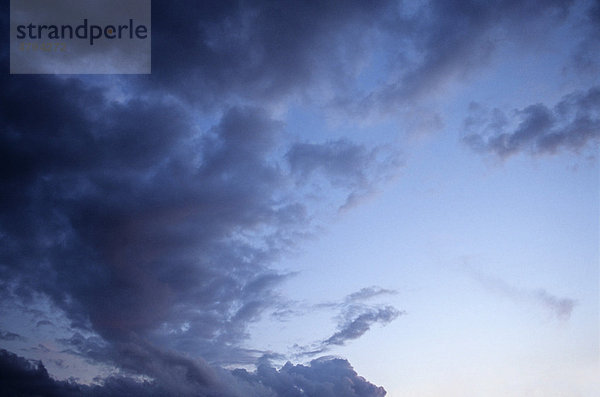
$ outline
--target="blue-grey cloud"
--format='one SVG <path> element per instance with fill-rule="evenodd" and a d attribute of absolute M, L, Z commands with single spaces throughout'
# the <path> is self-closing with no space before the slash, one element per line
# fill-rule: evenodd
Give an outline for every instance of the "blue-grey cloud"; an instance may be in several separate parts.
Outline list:
<path fill-rule="evenodd" d="M 576 92 L 566 96 L 551 109 L 542 104 L 535 104 L 514 112 L 512 118 L 496 108 L 491 112 L 487 111 L 478 104 L 471 104 L 472 115 L 465 120 L 465 128 L 469 131 L 463 140 L 469 147 L 478 152 L 492 154 L 504 159 L 521 152 L 532 154 L 552 154 L 565 150 L 578 151 L 588 146 L 596 145 L 600 139 L 600 87 L 593 87 L 585 92 Z"/>
<path fill-rule="evenodd" d="M 284 126 L 261 107 L 232 107 L 224 110 L 212 127 L 201 130 L 194 124 L 192 113 L 168 99 L 149 96 L 114 102 L 106 86 L 75 79 L 57 79 L 44 76 L 2 76 L 0 82 L 5 89 L 0 97 L 0 120 L 7 133 L 0 136 L 1 183 L 10 194 L 0 196 L 0 258 L 1 292 L 8 302 L 26 302 L 42 297 L 44 304 L 60 308 L 69 319 L 73 337 L 64 341 L 69 353 L 145 376 L 159 376 L 136 361 L 132 365 L 119 347 L 133 342 L 141 352 L 159 346 L 200 356 L 215 364 L 251 363 L 263 353 L 240 347 L 248 335 L 247 327 L 278 301 L 277 286 L 288 276 L 271 269 L 274 262 L 311 232 L 310 210 L 296 190 L 297 175 L 285 165 L 290 147 L 282 138 Z M 374 187 L 379 181 L 377 158 L 361 155 L 373 152 L 370 148 L 347 142 L 367 171 L 361 171 L 360 183 Z M 324 175 L 346 196 L 355 191 L 356 168 Z M 30 108 L 40 109 L 36 118 L 29 117 Z M 93 337 L 80 337 L 82 332 L 97 334 Z"/>
<path fill-rule="evenodd" d="M 370 383 L 358 375 L 346 360 L 326 358 L 312 361 L 309 365 L 293 365 L 288 363 L 279 370 L 265 364 L 260 365 L 255 373 L 244 370 L 224 371 L 215 371 L 197 364 L 190 360 L 176 357 L 164 357 L 160 364 L 156 364 L 155 356 L 148 363 L 156 365 L 155 370 L 166 371 L 154 380 L 135 380 L 129 377 L 115 376 L 104 379 L 100 385 L 84 385 L 71 381 L 58 381 L 50 377 L 42 362 L 32 362 L 5 350 L 0 350 L 0 395 L 30 397 L 38 396 L 61 397 L 77 396 L 84 397 L 134 397 L 138 396 L 187 397 L 272 397 L 297 396 L 320 397 L 340 396 L 349 397 L 378 397 L 385 396 L 385 390 Z"/>
<path fill-rule="evenodd" d="M 27 340 L 21 335 L 13 332 L 0 330 L 0 340 L 9 341 L 22 341 Z"/>
<path fill-rule="evenodd" d="M 393 295 L 397 294 L 397 291 L 383 288 L 378 286 L 367 287 L 363 288 L 356 292 L 350 294 L 346 297 L 346 301 L 351 302 L 361 301 L 365 300 L 384 295 Z"/>
<path fill-rule="evenodd" d="M 320 310 L 325 309 L 336 310 L 337 330 L 330 336 L 306 346 L 294 346 L 299 350 L 298 356 L 314 356 L 328 351 L 335 346 L 343 346 L 349 341 L 354 340 L 359 338 L 369 331 L 373 325 L 377 324 L 384 326 L 393 321 L 400 316 L 407 313 L 390 305 L 384 305 L 376 303 L 364 303 L 374 298 L 389 295 L 395 295 L 397 291 L 382 288 L 378 286 L 372 286 L 363 288 L 356 292 L 347 295 L 342 301 L 336 302 L 327 302 L 321 303 L 313 307 L 312 310 Z"/>
<path fill-rule="evenodd" d="M 171 385 L 181 381 L 181 374 L 198 374 L 193 390 L 218 390 L 207 365 L 189 364 L 172 351 L 183 351 L 217 364 L 250 363 L 263 353 L 241 348 L 250 324 L 269 309 L 278 310 L 278 285 L 290 275 L 275 271 L 274 264 L 312 231 L 312 210 L 306 199 L 313 184 L 323 180 L 340 192 L 336 206 L 349 208 L 395 173 L 399 165 L 397 153 L 385 146 L 370 147 L 344 139 L 294 143 L 285 139 L 285 125 L 273 115 L 272 108 L 286 101 L 307 101 L 360 116 L 372 111 L 391 112 L 434 94 L 450 78 L 462 78 L 485 63 L 493 51 L 494 32 L 505 32 L 510 39 L 525 37 L 520 27 L 540 23 L 551 28 L 563 21 L 574 2 L 560 0 L 475 2 L 427 1 L 413 9 L 400 2 L 331 1 L 278 3 L 257 0 L 154 2 L 153 7 L 153 73 L 149 76 L 90 76 L 57 78 L 53 76 L 9 76 L 8 71 L 8 46 L 0 46 L 0 287 L 1 301 L 25 305 L 37 299 L 64 312 L 70 323 L 72 336 L 61 341 L 75 354 Z M 592 141 L 596 135 L 573 139 L 567 134 L 536 136 L 532 127 L 556 126 L 561 107 L 550 110 L 542 106 L 523 111 L 523 132 L 502 148 L 505 153 L 535 145 L 545 151 Z M 393 308 L 349 305 L 381 291 L 371 290 L 354 295 L 340 311 L 338 331 L 324 341 L 345 343 L 376 323 L 387 323 L 402 313 Z M 564 100 L 571 121 L 553 132 L 597 122 L 594 110 L 584 110 L 589 93 Z M 136 395 L 148 387 L 146 395 L 167 395 L 163 387 L 119 378 L 106 381 L 116 395 Z M 366 58 L 384 53 L 382 78 L 365 89 L 358 77 Z M 8 2 L 0 5 L 0 34 L 8 38 Z M 57 386 L 80 393 L 81 386 L 59 384 L 41 376 L 50 396 Z M 328 390 L 297 386 L 314 396 L 331 395 Z M 482 137 L 482 150 L 490 150 L 489 141 Z M 278 371 L 285 378 L 291 371 Z"/>
<path fill-rule="evenodd" d="M 323 177 L 334 187 L 340 187 L 349 192 L 341 208 L 345 209 L 353 205 L 361 198 L 373 192 L 376 186 L 395 175 L 401 164 L 398 153 L 388 147 L 367 148 L 363 145 L 356 144 L 344 139 L 330 141 L 323 144 L 305 143 L 296 143 L 289 150 L 286 155 L 293 175 L 299 184 L 305 183 L 316 175 Z"/>
<path fill-rule="evenodd" d="M 324 346 L 333 345 L 344 345 L 347 341 L 359 338 L 370 329 L 372 325 L 377 323 L 382 325 L 386 325 L 401 315 L 405 313 L 391 306 L 388 306 L 381 308 L 361 310 L 358 314 L 354 315 L 346 320 L 332 336 L 326 339 L 323 343 Z"/>

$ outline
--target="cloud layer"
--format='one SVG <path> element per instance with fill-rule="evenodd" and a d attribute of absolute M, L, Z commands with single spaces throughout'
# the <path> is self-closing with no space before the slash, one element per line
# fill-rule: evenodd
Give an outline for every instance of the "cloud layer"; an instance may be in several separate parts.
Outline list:
<path fill-rule="evenodd" d="M 215 365 L 252 364 L 265 352 L 243 348 L 250 325 L 281 302 L 279 286 L 290 274 L 277 268 L 278 261 L 315 232 L 321 212 L 350 208 L 398 173 L 401 164 L 397 149 L 384 142 L 368 144 L 334 136 L 317 140 L 291 137 L 281 115 L 295 105 L 308 102 L 322 111 L 333 111 L 351 120 L 371 115 L 405 114 L 440 94 L 448 83 L 462 80 L 489 62 L 500 39 L 531 46 L 524 27 L 544 31 L 562 25 L 577 5 L 574 1 L 430 1 L 414 6 L 403 2 L 373 1 L 274 2 L 258 1 L 157 2 L 153 6 L 153 72 L 151 76 L 9 76 L 7 47 L 0 47 L 0 210 L 0 299 L 17 305 L 39 303 L 60 310 L 68 320 L 69 336 L 60 340 L 75 354 L 120 369 L 125 376 L 108 378 L 101 387 L 54 381 L 43 368 L 3 351 L 2 368 L 27 382 L 16 384 L 4 377 L 2 386 L 33 395 L 45 387 L 48 395 L 113 395 L 378 396 L 386 393 L 357 376 L 346 360 L 317 360 L 306 366 L 289 364 L 278 370 L 264 365 L 255 372 L 225 371 Z M 518 152 L 551 153 L 564 149 L 579 150 L 598 141 L 599 88 L 569 94 L 553 107 L 541 102 L 508 115 L 498 110 L 489 114 L 474 106 L 465 142 L 478 151 L 505 158 Z M 319 352 L 359 337 L 376 324 L 386 324 L 404 313 L 391 306 L 365 305 L 363 300 L 391 292 L 374 286 L 350 295 L 338 308 L 338 330 L 316 344 Z M 588 30 L 578 39 L 585 48 L 593 46 L 598 27 L 597 4 L 586 9 Z M 573 303 L 540 291 L 536 298 L 561 315 L 569 315 Z M 8 38 L 8 4 L 1 5 L 0 32 Z M 0 339 L 15 342 L 19 334 L 2 331 Z M 40 317 L 36 324 L 49 327 L 53 323 Z M 128 375 L 151 379 L 140 384 Z M 378 78 L 366 82 L 365 70 Z"/>
<path fill-rule="evenodd" d="M 296 396 L 319 397 L 341 396 L 354 397 L 377 397 L 386 395 L 385 390 L 368 382 L 357 374 L 346 360 L 328 358 L 313 361 L 308 365 L 293 365 L 288 363 L 279 370 L 262 363 L 254 373 L 243 370 L 214 372 L 174 357 L 164 359 L 166 373 L 152 381 L 135 380 L 125 377 L 111 377 L 106 379 L 99 385 L 83 385 L 67 381 L 57 381 L 51 378 L 41 362 L 32 362 L 7 351 L 0 349 L 0 394 L 8 396 L 16 395 L 24 397 L 30 397 L 42 395 L 50 397 L 88 396 L 93 397 L 107 396 L 116 397 L 156 396 L 237 397 L 273 397 Z"/>

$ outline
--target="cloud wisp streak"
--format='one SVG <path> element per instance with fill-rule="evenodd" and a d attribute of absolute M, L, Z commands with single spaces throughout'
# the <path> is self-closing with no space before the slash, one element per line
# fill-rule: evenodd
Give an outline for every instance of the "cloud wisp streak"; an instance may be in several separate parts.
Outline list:
<path fill-rule="evenodd" d="M 0 340 L 7 341 L 24 341 L 25 339 L 24 337 L 17 333 L 12 332 L 8 331 L 4 331 L 0 330 Z"/>
<path fill-rule="evenodd" d="M 318 310 L 336 310 L 337 330 L 330 336 L 306 346 L 295 346 L 298 351 L 298 356 L 312 356 L 326 352 L 336 346 L 343 346 L 348 342 L 359 338 L 369 331 L 373 325 L 377 324 L 385 326 L 401 316 L 407 314 L 406 311 L 400 310 L 390 305 L 367 303 L 366 302 L 374 298 L 389 295 L 396 295 L 396 290 L 385 289 L 378 286 L 372 286 L 363 288 L 356 292 L 349 294 L 340 302 L 330 302 L 318 304 L 311 308 L 311 311 Z"/>
<path fill-rule="evenodd" d="M 575 300 L 567 297 L 559 297 L 552 294 L 543 289 L 525 289 L 514 286 L 504 280 L 490 276 L 474 270 L 470 268 L 469 275 L 486 289 L 491 292 L 495 293 L 510 299 L 519 304 L 526 303 L 540 306 L 557 319 L 567 321 L 570 317 L 577 303 Z"/>

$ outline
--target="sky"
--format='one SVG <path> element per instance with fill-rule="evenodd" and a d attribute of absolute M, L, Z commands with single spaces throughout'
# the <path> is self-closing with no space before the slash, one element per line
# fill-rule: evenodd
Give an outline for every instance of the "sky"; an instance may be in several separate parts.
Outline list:
<path fill-rule="evenodd" d="M 152 3 L 152 73 L 148 75 L 10 75 L 7 39 L 0 49 L 0 393 L 28 396 L 187 396 L 259 397 L 408 396 L 594 397 L 600 393 L 599 286 L 600 1 L 448 1 L 184 1 Z M 2 3 L 0 29 L 8 37 L 9 9 Z"/>

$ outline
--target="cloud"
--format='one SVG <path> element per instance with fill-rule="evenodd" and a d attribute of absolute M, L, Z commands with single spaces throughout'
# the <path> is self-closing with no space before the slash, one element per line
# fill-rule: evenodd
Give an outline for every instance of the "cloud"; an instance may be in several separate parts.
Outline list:
<path fill-rule="evenodd" d="M 207 368 L 198 367 L 193 361 L 162 353 L 162 365 L 155 370 L 167 371 L 152 381 L 113 376 L 96 385 L 84 385 L 69 381 L 58 381 L 51 378 L 41 362 L 32 362 L 5 350 L 0 350 L 0 394 L 5 395 L 17 395 L 25 397 L 42 395 L 52 397 L 85 396 L 96 397 L 104 396 L 119 397 L 153 396 L 254 397 L 275 397 L 294 396 L 323 397 L 336 396 L 359 397 L 370 397 L 385 396 L 385 390 L 368 382 L 357 374 L 346 360 L 325 358 L 313 361 L 308 365 L 293 365 L 288 363 L 279 370 L 262 363 L 254 373 L 239 369 L 231 372 L 222 370 L 215 372 Z M 156 365 L 156 357 L 152 357 L 147 364 Z M 212 386 L 209 390 L 203 386 L 212 382 Z"/>
<path fill-rule="evenodd" d="M 56 382 L 49 376 L 45 368 L 40 362 L 34 364 L 27 360 L 0 348 L 0 392 L 4 395 L 17 395 L 28 396 L 43 395 L 53 397 L 65 396 L 65 397 L 78 395 L 79 389 L 66 382 Z"/>
<path fill-rule="evenodd" d="M 44 325 L 52 326 L 54 325 L 51 321 L 47 320 L 41 320 L 36 323 L 36 328 L 39 327 L 46 326 Z"/>
<path fill-rule="evenodd" d="M 342 301 L 336 302 L 326 302 L 313 306 L 311 310 L 333 309 L 337 311 L 337 331 L 330 336 L 322 340 L 318 341 L 306 346 L 295 346 L 299 352 L 298 356 L 314 356 L 328 351 L 334 346 L 343 346 L 349 341 L 354 340 L 359 338 L 369 331 L 373 325 L 378 324 L 385 326 L 400 316 L 407 313 L 389 305 L 384 305 L 376 303 L 368 304 L 363 302 L 379 297 L 387 295 L 393 295 L 397 293 L 396 291 L 382 288 L 378 286 L 372 286 L 363 288 L 346 296 Z"/>
<path fill-rule="evenodd" d="M 555 314 L 557 318 L 562 319 L 566 319 L 570 318 L 572 312 L 576 304 L 575 300 L 568 298 L 563 298 L 557 297 L 553 295 L 542 289 L 535 291 L 534 295 L 536 300 L 543 304 L 547 309 L 551 311 Z"/>
<path fill-rule="evenodd" d="M 385 289 L 378 286 L 367 287 L 363 288 L 356 292 L 352 293 L 346 297 L 346 302 L 352 302 L 365 300 L 384 295 L 393 295 L 397 294 L 397 291 L 388 289 Z"/>
<path fill-rule="evenodd" d="M 327 88 L 340 92 L 356 74 L 363 56 L 368 50 L 366 36 L 373 24 L 378 24 L 385 15 L 394 10 L 394 3 L 378 2 L 367 5 L 359 1 L 331 1 L 320 3 L 296 3 L 283 6 L 266 1 L 203 3 L 183 1 L 173 5 L 154 5 L 153 12 L 161 17 L 153 21 L 153 52 L 163 54 L 153 62 L 152 88 L 162 90 L 166 88 L 211 107 L 232 97 L 264 102 L 275 101 L 294 95 L 314 95 L 308 88 L 323 87 L 320 93 L 325 93 Z M 189 90 L 190 85 L 196 89 Z"/>
<path fill-rule="evenodd" d="M 397 174 L 400 163 L 396 149 L 380 144 L 366 145 L 339 138 L 319 141 L 291 141 L 274 110 L 306 101 L 323 110 L 336 109 L 358 118 L 371 112 L 394 113 L 432 98 L 449 80 L 466 78 L 490 59 L 498 32 L 520 42 L 524 27 L 555 28 L 569 12 L 571 1 L 497 1 L 484 5 L 474 2 L 429 1 L 411 8 L 406 3 L 349 1 L 279 3 L 259 1 L 182 2 L 153 4 L 153 64 L 152 76 L 9 76 L 7 47 L 0 48 L 0 127 L 0 183 L 7 194 L 0 194 L 0 293 L 3 302 L 26 305 L 36 301 L 65 313 L 72 333 L 61 341 L 73 353 L 161 383 L 137 383 L 127 378 L 109 378 L 101 389 L 85 388 L 85 394 L 113 390 L 109 395 L 163 395 L 161 388 L 183 382 L 181 392 L 217 390 L 220 370 L 209 365 L 251 364 L 265 352 L 242 348 L 250 325 L 267 312 L 281 310 L 279 286 L 290 274 L 276 270 L 279 259 L 313 233 L 321 207 L 350 208 Z M 597 123 L 594 89 L 567 98 L 551 111 L 542 105 L 518 113 L 525 123 L 513 146 L 498 146 L 508 153 L 533 146 L 547 152 L 565 147 L 576 149 L 597 138 L 594 132 L 574 139 L 563 131 Z M 338 305 L 338 331 L 321 341 L 319 346 L 340 345 L 365 333 L 373 324 L 386 324 L 403 313 L 390 306 L 364 305 L 364 300 L 389 293 L 373 286 L 351 295 Z M 306 385 L 292 384 L 316 396 L 327 395 L 328 380 L 312 390 L 308 381 L 318 375 L 311 368 L 336 372 L 359 384 L 347 362 L 286 367 L 273 379 L 308 379 Z M 24 372 L 37 374 L 48 390 L 83 393 L 83 386 L 59 383 L 17 359 L 11 358 Z M 1 7 L 0 32 L 8 37 L 8 3 Z M 380 79 L 365 85 L 363 72 L 378 69 L 381 63 Z M 380 390 L 354 390 L 355 395 L 381 395 Z M 177 351 L 205 359 L 187 362 Z M 549 128 L 550 133 L 538 138 L 534 128 Z M 481 137 L 483 151 L 490 151 L 488 138 Z M 444 122 L 433 117 L 432 129 Z M 273 385 L 268 393 L 282 393 Z"/>
<path fill-rule="evenodd" d="M 600 53 L 600 3 L 597 1 L 592 1 L 584 3 L 587 7 L 578 25 L 578 29 L 585 32 L 579 43 L 573 52 L 571 62 L 568 66 L 574 69 L 577 73 L 589 75 L 598 78 L 600 75 L 598 71 L 600 62 L 600 58 L 598 54 Z"/>
<path fill-rule="evenodd" d="M 300 186 L 308 181 L 313 181 L 315 176 L 319 176 L 325 179 L 335 188 L 341 188 L 348 192 L 344 203 L 340 208 L 345 209 L 354 205 L 357 201 L 373 192 L 376 186 L 396 175 L 401 164 L 398 153 L 386 147 L 378 147 L 370 149 L 362 145 L 356 144 L 344 139 L 330 141 L 323 144 L 305 143 L 297 143 L 291 146 L 286 155 L 292 174 Z"/>
<path fill-rule="evenodd" d="M 477 104 L 471 104 L 471 116 L 465 120 L 465 127 L 468 132 L 463 141 L 475 151 L 486 154 L 491 154 L 503 159 L 522 152 L 535 155 L 546 154 L 552 154 L 565 150 L 578 151 L 584 148 L 598 143 L 600 136 L 600 87 L 593 87 L 585 92 L 575 92 L 566 96 L 551 109 L 542 104 L 535 104 L 514 112 L 513 120 L 503 112 L 497 109 L 492 112 L 487 111 Z"/>
<path fill-rule="evenodd" d="M 293 365 L 289 362 L 279 370 L 273 368 L 266 365 L 259 366 L 255 373 L 249 373 L 243 369 L 234 371 L 235 376 L 246 381 L 249 385 L 266 387 L 267 391 L 271 391 L 273 396 L 300 396 L 319 397 L 340 396 L 357 397 L 362 396 L 367 397 L 386 396 L 385 390 L 370 383 L 358 376 L 347 360 L 331 358 L 321 358 L 310 362 L 310 365 Z M 264 396 L 271 395 L 265 393 L 259 395 Z"/>
<path fill-rule="evenodd" d="M 25 339 L 24 337 L 16 333 L 5 331 L 0 330 L 0 340 L 9 341 L 24 341 Z"/>
<path fill-rule="evenodd" d="M 568 320 L 576 304 L 575 299 L 558 297 L 542 289 L 526 289 L 517 287 L 499 278 L 492 277 L 484 274 L 473 269 L 469 269 L 469 274 L 477 281 L 488 290 L 508 298 L 518 303 L 526 303 L 538 305 L 542 307 L 558 319 L 561 320 Z"/>
<path fill-rule="evenodd" d="M 349 340 L 357 339 L 369 330 L 373 324 L 378 323 L 382 325 L 386 325 L 401 315 L 406 313 L 402 312 L 391 306 L 387 306 L 383 308 L 360 310 L 358 314 L 354 314 L 341 325 L 339 330 L 323 342 L 323 346 L 336 345 L 344 345 Z M 347 315 L 357 310 L 356 308 L 352 308 Z"/>
<path fill-rule="evenodd" d="M 291 11 L 259 3 L 255 21 L 251 9 L 228 5 L 179 3 L 175 8 L 158 6 L 154 41 L 155 63 L 152 76 L 56 78 L 52 76 L 11 76 L 6 73 L 0 77 L 0 122 L 5 132 L 0 138 L 0 183 L 9 194 L 0 196 L 0 294 L 12 303 L 37 301 L 63 311 L 70 322 L 72 337 L 61 339 L 71 352 L 95 361 L 158 376 L 140 360 L 128 364 L 119 347 L 131 344 L 158 360 L 153 348 L 187 352 L 218 364 L 251 363 L 263 353 L 239 347 L 248 336 L 248 326 L 278 302 L 278 286 L 288 275 L 274 270 L 273 263 L 313 231 L 312 217 L 316 204 L 306 205 L 306 195 L 312 194 L 311 180 L 323 176 L 341 192 L 338 208 L 351 196 L 375 189 L 382 181 L 380 170 L 391 174 L 396 165 L 393 153 L 382 159 L 375 149 L 346 140 L 335 143 L 311 143 L 308 150 L 294 157 L 293 171 L 284 153 L 297 153 L 301 143 L 283 140 L 285 127 L 258 99 L 247 105 L 231 104 L 226 98 L 246 96 L 281 98 L 313 78 L 284 68 L 282 62 L 297 57 L 292 64 L 311 73 L 311 43 L 294 34 L 286 36 L 297 52 L 281 51 L 262 21 L 276 23 L 278 14 L 290 21 Z M 247 47 L 227 24 L 249 17 L 257 46 Z M 323 16 L 317 40 L 330 29 L 328 22 L 341 11 L 334 7 L 314 8 L 306 7 L 306 19 Z M 359 2 L 344 8 L 348 27 L 354 20 L 368 23 L 370 12 Z M 177 56 L 185 31 L 196 37 L 186 56 Z M 263 50 L 269 51 L 256 67 L 245 61 Z M 199 127 L 196 103 L 207 105 L 199 111 L 212 125 Z M 306 156 L 323 165 L 318 171 L 307 169 Z M 306 187 L 301 193 L 295 188 L 303 168 Z M 318 32 L 301 24 L 294 26 L 308 35 Z M 353 164 L 339 157 L 351 153 Z M 315 74 L 314 78 L 324 82 L 328 78 Z M 232 33 L 231 38 L 221 34 L 222 29 Z M 289 23 L 277 29 L 291 29 Z M 333 41 L 323 52 L 336 46 Z"/>
<path fill-rule="evenodd" d="M 380 84 L 352 95 L 340 95 L 336 100 L 336 105 L 347 110 L 347 114 L 365 116 L 371 113 L 393 114 L 405 109 L 418 109 L 418 104 L 436 97 L 449 83 L 468 79 L 490 62 L 499 43 L 508 40 L 519 45 L 528 46 L 537 39 L 563 23 L 575 2 L 554 0 L 532 2 L 496 1 L 483 3 L 474 1 L 424 1 L 419 5 L 411 7 L 406 3 L 391 11 L 385 20 L 391 23 L 381 25 L 382 36 L 387 39 L 371 45 L 388 57 L 390 66 L 381 73 Z M 435 119 L 436 115 L 434 111 L 430 118 Z M 436 120 L 436 124 L 442 124 L 441 120 Z M 539 34 L 530 34 L 535 30 Z"/>
<path fill-rule="evenodd" d="M 309 186 L 301 192 L 296 189 L 299 169 L 289 170 L 287 154 L 298 146 L 283 139 L 284 125 L 259 106 L 233 107 L 224 110 L 211 126 L 200 130 L 191 111 L 166 97 L 141 96 L 116 102 L 107 87 L 78 79 L 4 75 L 0 80 L 5 94 L 0 97 L 0 121 L 8 133 L 0 136 L 1 183 L 11 193 L 0 198 L 0 234 L 0 288 L 7 301 L 16 303 L 39 300 L 47 307 L 56 307 L 63 311 L 70 322 L 72 337 L 65 341 L 73 352 L 96 362 L 123 367 L 126 359 L 117 347 L 129 344 L 185 352 L 222 365 L 253 363 L 262 353 L 239 346 L 248 336 L 248 326 L 278 302 L 278 286 L 289 275 L 276 271 L 272 265 L 313 231 L 312 216 L 322 200 L 308 206 L 304 197 L 312 193 L 310 180 L 319 174 L 311 169 L 302 181 Z M 339 167 L 343 161 L 329 143 L 311 145 L 309 153 L 319 153 L 315 162 L 337 164 L 320 170 L 341 192 L 337 205 L 343 204 L 348 194 L 383 183 L 378 173 L 382 168 L 391 173 L 392 158 L 379 159 L 369 147 L 344 141 L 342 148 L 353 154 L 361 169 L 348 162 L 346 171 Z M 29 109 L 40 109 L 35 118 L 30 117 Z M 150 369 L 142 366 L 137 370 L 147 375 Z"/>

